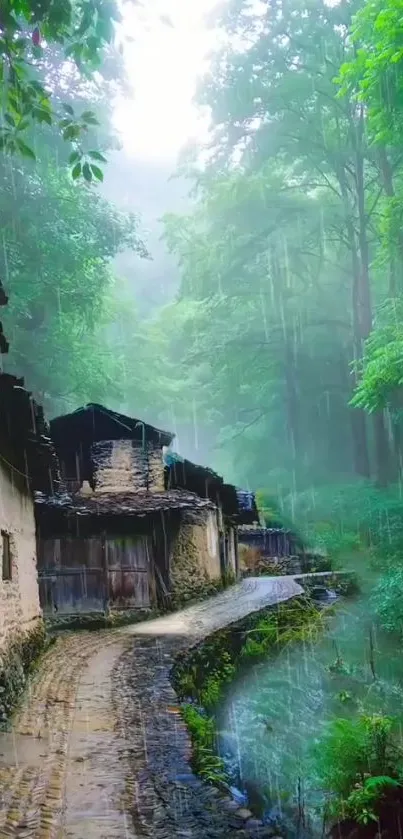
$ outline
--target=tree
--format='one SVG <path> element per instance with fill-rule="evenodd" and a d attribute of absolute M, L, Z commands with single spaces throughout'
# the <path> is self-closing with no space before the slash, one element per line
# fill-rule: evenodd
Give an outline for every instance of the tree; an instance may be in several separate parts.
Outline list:
<path fill-rule="evenodd" d="M 91 3 L 81 0 L 5 0 L 0 11 L 0 79 L 3 119 L 0 129 L 0 148 L 9 153 L 16 153 L 34 159 L 34 150 L 26 143 L 25 134 L 36 124 L 52 124 L 56 122 L 65 140 L 73 144 L 70 161 L 74 178 L 82 174 L 87 181 L 101 177 L 97 161 L 104 159 L 96 150 L 94 154 L 84 152 L 81 141 L 90 126 L 97 123 L 94 113 L 87 109 L 77 116 L 71 105 L 67 103 L 62 110 L 57 107 L 45 79 L 38 77 L 38 71 L 49 44 L 61 45 L 67 63 L 73 62 L 81 73 L 86 74 L 100 66 L 102 53 L 106 46 L 111 44 L 114 36 L 114 25 L 120 18 L 117 4 L 112 0 L 97 0 Z"/>
<path fill-rule="evenodd" d="M 53 162 L 42 161 L 40 152 L 36 166 L 25 162 L 18 167 L 10 167 L 8 158 L 4 158 L 0 167 L 0 215 L 3 243 L 0 259 L 0 274 L 9 293 L 9 304 L 3 317 L 10 344 L 8 364 L 15 367 L 26 376 L 29 385 L 49 409 L 64 408 L 86 397 L 101 399 L 113 388 L 115 394 L 118 383 L 113 344 L 107 342 L 106 330 L 113 305 L 114 282 L 109 260 L 121 249 L 132 248 L 142 257 L 148 255 L 137 232 L 138 224 L 136 217 L 119 213 L 99 196 L 72 182 L 65 171 L 56 167 Z"/>
<path fill-rule="evenodd" d="M 397 275 L 398 253 L 393 261 L 387 241 L 391 229 L 389 165 L 394 163 L 383 145 L 376 149 L 368 143 L 366 109 L 352 90 L 340 95 L 335 79 L 354 53 L 349 36 L 357 3 L 331 5 L 303 0 L 258 7 L 246 1 L 227 5 L 220 22 L 229 37 L 200 88 L 199 101 L 212 109 L 212 136 L 206 165 L 188 169 L 198 180 L 199 216 L 190 231 L 184 221 L 168 224 L 171 246 L 182 260 L 182 296 L 205 300 L 212 353 L 221 358 L 211 337 L 221 294 L 223 318 L 217 319 L 219 348 L 228 329 L 236 333 L 225 346 L 228 373 L 242 364 L 239 382 L 231 387 L 235 407 L 245 411 L 236 432 L 243 441 L 260 426 L 261 440 L 273 438 L 272 421 L 277 411 L 282 431 L 281 446 L 289 455 L 286 462 L 305 482 L 315 460 L 328 470 L 335 466 L 321 447 L 346 452 L 346 462 L 353 462 L 355 473 L 367 478 L 374 474 L 382 485 L 394 476 L 384 412 L 376 410 L 369 424 L 362 408 L 348 408 L 359 379 L 364 348 L 372 329 L 374 314 Z M 251 382 L 255 367 L 258 381 L 245 389 L 247 406 L 240 399 L 240 382 Z M 246 356 L 244 339 L 253 323 L 253 355 Z M 340 436 L 334 436 L 333 425 L 343 418 Z M 259 391 L 261 399 L 254 412 L 249 410 Z"/>

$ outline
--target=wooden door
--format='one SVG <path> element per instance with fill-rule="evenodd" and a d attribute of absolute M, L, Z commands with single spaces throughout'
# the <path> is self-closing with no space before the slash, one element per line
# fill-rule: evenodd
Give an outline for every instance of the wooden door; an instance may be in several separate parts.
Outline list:
<path fill-rule="evenodd" d="M 111 609 L 146 608 L 150 607 L 150 588 L 149 584 L 150 562 L 150 549 L 148 540 L 146 536 L 127 536 L 118 538 L 107 537 L 105 543 L 108 580 L 109 603 Z"/>

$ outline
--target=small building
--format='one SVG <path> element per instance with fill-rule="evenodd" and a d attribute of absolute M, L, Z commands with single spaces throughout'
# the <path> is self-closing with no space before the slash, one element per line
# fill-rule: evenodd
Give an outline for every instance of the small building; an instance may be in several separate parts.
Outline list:
<path fill-rule="evenodd" d="M 51 435 L 58 456 L 65 492 L 54 495 L 36 494 L 37 539 L 41 604 L 46 614 L 103 611 L 110 609 L 144 609 L 174 605 L 195 597 L 226 575 L 237 574 L 237 551 L 236 528 L 240 511 L 236 490 L 211 471 L 182 460 L 173 467 L 164 463 L 163 450 L 169 450 L 174 435 L 96 404 L 91 404 L 72 413 L 55 419 L 50 423 Z"/>
<path fill-rule="evenodd" d="M 35 649 L 34 638 L 40 632 L 42 623 L 38 589 L 33 491 L 52 492 L 57 478 L 57 464 L 42 410 L 24 387 L 24 380 L 4 373 L 0 377 L 0 551 L 1 569 L 0 592 L 0 674 L 7 678 L 7 656 L 16 644 L 24 660 L 24 649 Z"/>
<path fill-rule="evenodd" d="M 211 514 L 210 528 L 218 549 L 215 556 L 215 576 L 225 578 L 239 576 L 238 550 L 238 527 L 243 524 L 252 523 L 258 521 L 258 513 L 253 493 L 247 493 L 237 489 L 232 485 L 224 483 L 223 478 L 209 468 L 194 464 L 172 452 L 167 452 L 165 456 L 165 483 L 166 489 L 183 489 L 210 500 L 214 506 L 215 514 Z"/>
<path fill-rule="evenodd" d="M 305 552 L 301 541 L 292 531 L 278 527 L 250 526 L 242 526 L 239 530 L 239 542 L 242 554 L 242 559 L 245 569 L 253 570 L 264 569 L 265 564 L 272 565 L 278 564 L 288 573 L 295 573 L 301 570 L 300 566 L 301 562 L 300 557 Z"/>

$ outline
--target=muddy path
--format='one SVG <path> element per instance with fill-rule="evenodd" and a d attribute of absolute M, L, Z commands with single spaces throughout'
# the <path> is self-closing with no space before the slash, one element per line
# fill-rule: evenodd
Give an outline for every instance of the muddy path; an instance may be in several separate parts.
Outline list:
<path fill-rule="evenodd" d="M 45 655 L 8 733 L 0 734 L 0 838 L 37 839 L 127 839 L 144 836 L 159 839 L 210 839 L 233 835 L 233 829 L 242 827 L 226 810 L 221 796 L 195 779 L 189 767 L 190 750 L 188 737 L 177 711 L 176 698 L 169 681 L 169 671 L 175 655 L 188 644 L 260 608 L 289 599 L 303 591 L 292 577 L 248 579 L 217 596 L 180 612 L 120 630 L 66 635 L 59 638 Z"/>

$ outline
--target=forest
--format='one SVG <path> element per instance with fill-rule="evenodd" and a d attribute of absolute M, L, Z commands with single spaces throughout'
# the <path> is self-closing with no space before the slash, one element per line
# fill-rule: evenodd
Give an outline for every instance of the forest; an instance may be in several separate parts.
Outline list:
<path fill-rule="evenodd" d="M 122 24 L 122 4 L 109 0 L 3 0 L 0 11 L 0 81 L 2 97 L 0 128 L 0 279 L 9 300 L 0 317 L 10 348 L 2 362 L 4 370 L 21 375 L 50 418 L 95 401 L 174 431 L 182 453 L 223 473 L 226 480 L 256 491 L 267 522 L 291 523 L 309 544 L 326 549 L 334 566 L 358 570 L 367 600 L 358 623 L 337 623 L 339 637 L 362 638 L 367 606 L 377 625 L 401 642 L 403 627 L 403 389 L 403 14 L 399 0 L 229 0 L 212 12 L 210 23 L 220 34 L 207 71 L 199 80 L 194 102 L 209 118 L 209 139 L 185 144 L 174 175 L 188 186 L 185 210 L 165 212 L 162 222 L 167 274 L 161 261 L 158 288 L 144 289 L 141 266 L 155 256 L 142 219 L 141 200 L 133 213 L 121 208 L 106 195 L 104 185 L 111 156 L 119 152 L 119 137 L 113 123 L 113 99 L 129 89 L 123 53 L 137 46 Z M 352 722 L 336 718 L 321 751 L 320 776 L 339 798 L 335 818 L 346 812 L 362 825 L 374 818 L 371 806 L 403 784 L 403 752 L 394 753 L 394 721 L 373 711 Z M 258 626 L 255 650 L 277 632 L 270 621 Z M 376 681 L 371 627 L 370 661 Z M 348 703 L 352 696 L 343 689 L 340 702 Z M 336 647 L 336 668 L 345 667 Z M 298 675 L 302 655 L 293 664 Z"/>
<path fill-rule="evenodd" d="M 395 535 L 400 495 L 403 445 L 401 380 L 403 289 L 402 55 L 399 4 L 289 0 L 270 3 L 233 0 L 216 10 L 210 24 L 221 32 L 220 46 L 197 90 L 196 103 L 211 115 L 208 146 L 186 146 L 176 172 L 189 184 L 188 212 L 164 215 L 164 242 L 178 265 L 177 290 L 144 316 L 136 299 L 136 276 L 116 272 L 114 257 L 130 250 L 142 261 L 152 259 L 139 215 L 120 211 L 101 194 L 108 152 L 119 147 L 112 121 L 113 94 L 127 85 L 118 7 L 111 4 L 7 2 L 3 13 L 3 121 L 0 131 L 2 241 L 0 275 L 10 300 L 2 319 L 11 345 L 5 368 L 20 373 L 51 416 L 90 401 L 103 402 L 173 428 L 194 451 L 231 479 L 279 499 L 284 512 L 306 526 L 311 516 L 324 526 L 327 515 L 344 520 L 343 543 L 356 538 L 372 518 Z"/>
<path fill-rule="evenodd" d="M 2 317 L 10 346 L 4 367 L 23 376 L 50 417 L 94 400 L 174 429 L 191 454 L 224 473 L 228 479 L 262 492 L 269 509 L 273 503 L 302 528 L 343 554 L 364 543 L 384 563 L 396 557 L 402 537 L 400 510 L 403 443 L 401 375 L 403 294 L 402 21 L 397 3 L 282 0 L 269 3 L 232 0 L 215 10 L 210 23 L 220 31 L 220 41 L 196 93 L 196 104 L 211 115 L 208 145 L 186 145 L 176 172 L 189 185 L 187 212 L 164 215 L 164 244 L 177 264 L 177 276 L 168 293 L 144 311 L 136 291 L 136 266 L 152 258 L 140 215 L 120 210 L 101 193 L 108 153 L 120 147 L 112 119 L 113 96 L 128 85 L 123 56 L 126 35 L 115 3 L 36 3 L 8 0 L 2 13 L 3 75 L 3 121 L 0 129 L 1 229 L 0 275 L 10 301 Z M 126 273 L 116 270 L 115 257 L 129 250 L 135 257 Z"/>

